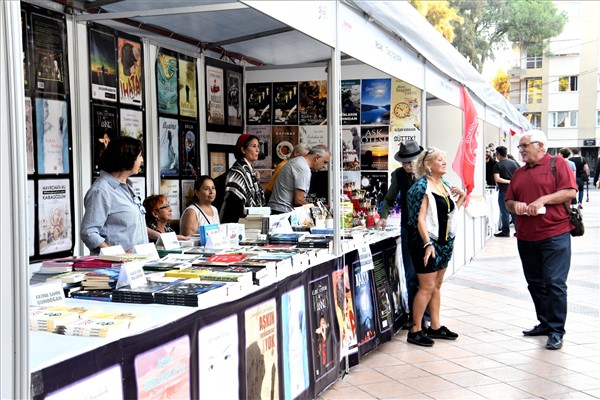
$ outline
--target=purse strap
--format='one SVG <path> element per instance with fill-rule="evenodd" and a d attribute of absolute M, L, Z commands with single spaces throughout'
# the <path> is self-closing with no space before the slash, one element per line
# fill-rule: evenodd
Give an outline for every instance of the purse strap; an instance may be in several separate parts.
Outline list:
<path fill-rule="evenodd" d="M 551 165 L 551 171 L 554 177 L 555 181 L 555 190 L 556 188 L 556 171 L 555 160 L 555 156 L 551 156 L 550 167 Z M 564 204 L 568 214 L 570 214 L 572 210 L 569 201 L 568 201 L 564 203 Z"/>

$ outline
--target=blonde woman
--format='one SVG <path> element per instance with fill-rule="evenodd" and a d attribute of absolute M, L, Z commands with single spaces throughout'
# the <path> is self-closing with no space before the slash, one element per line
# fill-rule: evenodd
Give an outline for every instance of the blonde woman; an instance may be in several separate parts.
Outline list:
<path fill-rule="evenodd" d="M 428 148 L 426 152 L 421 153 L 416 162 L 416 173 L 419 178 L 408 191 L 408 221 L 411 258 L 418 278 L 419 287 L 413 303 L 413 324 L 407 336 L 408 343 L 424 346 L 433 346 L 433 339 L 455 339 L 459 336 L 441 324 L 440 315 L 441 296 L 440 291 L 444 275 L 453 251 L 457 211 L 463 205 L 466 194 L 461 188 L 449 184 L 443 177 L 447 171 L 447 163 L 445 159 L 445 152 L 435 148 Z M 428 308 L 431 320 L 431 327 L 422 329 L 422 318 L 426 308 Z"/>

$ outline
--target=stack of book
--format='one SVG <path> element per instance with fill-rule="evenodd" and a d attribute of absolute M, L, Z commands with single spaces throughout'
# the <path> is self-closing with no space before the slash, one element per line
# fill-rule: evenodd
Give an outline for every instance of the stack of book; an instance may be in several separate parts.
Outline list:
<path fill-rule="evenodd" d="M 46 282 L 54 281 L 56 280 L 61 281 L 65 295 L 65 297 L 71 297 L 73 293 L 82 289 L 82 283 L 86 276 L 84 272 L 78 271 L 72 271 L 68 272 L 65 272 L 57 275 L 53 275 L 46 278 Z"/>
<path fill-rule="evenodd" d="M 41 331 L 54 332 L 57 325 L 79 320 L 80 315 L 78 312 L 65 310 L 52 310 L 47 307 L 30 307 L 29 314 L 29 330 L 34 331 Z"/>
<path fill-rule="evenodd" d="M 115 302 L 128 303 L 149 304 L 155 302 L 155 295 L 156 293 L 169 288 L 178 282 L 148 282 L 145 284 L 132 289 L 128 284 L 112 291 L 112 301 Z"/>
<path fill-rule="evenodd" d="M 162 304 L 198 307 L 207 307 L 219 304 L 225 300 L 227 295 L 226 286 L 224 283 L 209 283 L 211 282 L 189 283 L 185 282 L 177 285 L 173 285 L 166 289 L 155 293 L 155 302 Z"/>
<path fill-rule="evenodd" d="M 333 238 L 332 236 L 312 234 L 307 235 L 298 242 L 297 247 L 300 248 L 324 248 L 329 249 L 331 246 Z"/>
<path fill-rule="evenodd" d="M 113 319 L 83 318 L 79 320 L 66 322 L 58 324 L 55 333 L 65 335 L 73 336 L 96 337 L 106 338 L 122 336 L 126 334 L 129 327 L 129 321 L 125 320 Z"/>
<path fill-rule="evenodd" d="M 88 271 L 96 269 L 107 268 L 121 268 L 122 262 L 118 261 L 118 262 L 99 259 L 100 256 L 89 255 L 91 256 L 84 256 L 77 259 L 73 264 L 73 269 L 77 271 Z"/>
<path fill-rule="evenodd" d="M 68 272 L 73 270 L 73 264 L 81 257 L 75 256 L 71 256 L 69 257 L 59 258 L 48 260 L 43 261 L 38 272 L 43 273 L 55 274 L 58 273 Z"/>
<path fill-rule="evenodd" d="M 116 285 L 120 273 L 120 269 L 114 268 L 102 268 L 92 270 L 85 273 L 85 278 L 82 283 L 83 288 L 86 290 L 112 290 Z"/>
<path fill-rule="evenodd" d="M 290 244 L 294 245 L 298 243 L 300 239 L 304 237 L 307 233 L 297 232 L 292 233 L 274 233 L 269 236 L 269 243 L 274 244 Z"/>

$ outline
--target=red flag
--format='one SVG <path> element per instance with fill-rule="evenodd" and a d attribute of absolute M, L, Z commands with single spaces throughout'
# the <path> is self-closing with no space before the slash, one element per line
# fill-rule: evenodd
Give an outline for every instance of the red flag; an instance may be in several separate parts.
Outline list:
<path fill-rule="evenodd" d="M 512 129 L 510 129 L 510 135 L 513 136 L 516 134 L 516 133 L 517 132 Z"/>
<path fill-rule="evenodd" d="M 465 205 L 468 205 L 471 193 L 474 187 L 474 177 L 476 154 L 477 145 L 478 123 L 477 112 L 465 86 L 462 86 L 461 101 L 461 107 L 464 114 L 464 131 L 452 167 L 461 179 L 465 188 L 467 196 L 466 195 Z"/>

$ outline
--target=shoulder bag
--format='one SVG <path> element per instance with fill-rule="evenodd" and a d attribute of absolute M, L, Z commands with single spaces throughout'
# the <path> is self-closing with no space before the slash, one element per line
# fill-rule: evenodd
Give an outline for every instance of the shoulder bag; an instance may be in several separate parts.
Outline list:
<path fill-rule="evenodd" d="M 576 237 L 583 236 L 585 230 L 583 222 L 583 216 L 579 208 L 575 207 L 571 207 L 570 202 L 565 202 L 564 204 L 568 214 L 570 222 L 575 228 L 570 232 L 571 236 Z M 556 176 L 555 157 L 551 157 L 551 170 L 553 175 L 556 181 Z"/>

